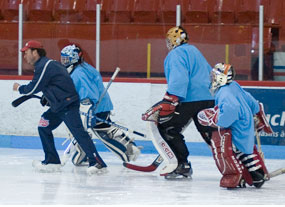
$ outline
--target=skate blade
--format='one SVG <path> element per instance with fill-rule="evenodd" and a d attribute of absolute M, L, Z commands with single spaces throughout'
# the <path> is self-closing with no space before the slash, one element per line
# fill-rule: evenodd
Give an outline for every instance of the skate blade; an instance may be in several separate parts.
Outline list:
<path fill-rule="evenodd" d="M 174 176 L 170 175 L 166 175 L 163 177 L 167 180 L 192 180 L 192 177 L 188 175 L 187 176 L 185 175 L 172 175 Z"/>

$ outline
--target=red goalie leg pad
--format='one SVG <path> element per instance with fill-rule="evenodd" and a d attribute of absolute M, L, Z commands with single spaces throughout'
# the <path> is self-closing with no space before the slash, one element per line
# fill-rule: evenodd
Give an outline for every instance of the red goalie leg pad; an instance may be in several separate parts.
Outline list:
<path fill-rule="evenodd" d="M 254 145 L 254 149 L 253 154 L 256 156 L 252 159 L 259 161 L 254 165 L 258 166 L 260 165 L 268 181 L 270 179 L 268 171 L 263 160 L 256 147 L 256 145 Z M 252 184 L 253 186 L 253 181 L 251 176 L 247 168 L 248 167 L 245 167 L 242 163 L 243 167 L 242 176 L 246 183 L 251 186 Z"/>
<path fill-rule="evenodd" d="M 242 164 L 241 164 L 243 167 L 242 176 L 246 183 L 251 186 L 252 184 L 253 186 L 253 181 L 251 176 L 247 168 Z"/>
<path fill-rule="evenodd" d="M 254 145 L 254 151 L 253 153 L 257 155 L 254 159 L 257 160 L 258 158 L 259 162 L 255 164 L 258 165 L 260 164 L 261 165 L 261 169 L 265 172 L 264 173 L 269 181 L 270 178 L 269 173 L 266 167 L 263 159 L 257 149 L 256 145 Z"/>
<path fill-rule="evenodd" d="M 223 130 L 219 131 L 212 132 L 211 147 L 214 159 L 219 170 L 223 176 L 220 181 L 220 186 L 223 187 L 230 188 L 234 188 L 239 186 L 242 178 L 243 176 L 243 168 L 244 168 L 240 161 L 237 159 L 233 152 L 232 146 L 231 131 L 229 130 Z"/>

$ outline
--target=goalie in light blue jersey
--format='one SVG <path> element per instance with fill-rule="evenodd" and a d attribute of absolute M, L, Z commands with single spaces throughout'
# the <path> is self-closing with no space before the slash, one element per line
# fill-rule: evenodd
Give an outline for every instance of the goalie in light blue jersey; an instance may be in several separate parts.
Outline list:
<path fill-rule="evenodd" d="M 167 48 L 170 50 L 164 62 L 164 70 L 167 83 L 167 91 L 162 100 L 154 105 L 143 115 L 142 119 L 148 121 L 153 121 L 157 125 L 152 127 L 152 132 L 156 133 L 153 140 L 154 145 L 166 162 L 166 167 L 159 173 L 167 179 L 191 178 L 192 170 L 191 165 L 188 159 L 189 152 L 186 145 L 182 132 L 189 124 L 193 120 L 196 127 L 205 141 L 210 145 L 210 140 L 212 129 L 201 125 L 197 119 L 197 115 L 200 110 L 214 106 L 214 100 L 209 91 L 211 67 L 200 51 L 195 46 L 188 44 L 188 35 L 186 31 L 182 26 L 170 28 L 166 35 Z"/>
<path fill-rule="evenodd" d="M 81 119 L 86 130 L 93 135 L 101 140 L 108 149 L 116 154 L 122 161 L 127 162 L 136 160 L 140 153 L 140 149 L 136 145 L 133 139 L 129 138 L 127 134 L 120 129 L 116 127 L 100 121 L 96 121 L 96 117 L 111 122 L 110 115 L 110 111 L 113 110 L 113 105 L 108 93 L 105 94 L 99 104 L 98 102 L 105 89 L 103 83 L 100 73 L 92 66 L 83 60 L 82 51 L 80 47 L 74 44 L 63 47 L 61 54 L 61 62 L 67 69 L 75 85 L 76 90 L 79 94 L 81 103 L 80 106 Z M 86 160 L 86 156 L 78 143 L 74 143 L 75 148 L 76 150 L 72 158 L 73 165 L 81 165 Z"/>
<path fill-rule="evenodd" d="M 203 125 L 218 128 L 218 132 L 214 132 L 212 136 L 211 146 L 214 158 L 218 168 L 223 176 L 220 182 L 220 186 L 230 188 L 241 187 L 245 187 L 245 183 L 260 188 L 268 178 L 268 173 L 262 157 L 261 153 L 258 153 L 254 143 L 255 139 L 255 132 L 263 130 L 267 133 L 273 132 L 265 116 L 263 108 L 263 104 L 258 102 L 252 95 L 244 90 L 237 82 L 233 80 L 235 75 L 235 69 L 229 64 L 219 63 L 212 69 L 211 76 L 211 84 L 210 88 L 211 92 L 215 97 L 215 108 L 205 109 L 198 113 L 198 120 Z"/>

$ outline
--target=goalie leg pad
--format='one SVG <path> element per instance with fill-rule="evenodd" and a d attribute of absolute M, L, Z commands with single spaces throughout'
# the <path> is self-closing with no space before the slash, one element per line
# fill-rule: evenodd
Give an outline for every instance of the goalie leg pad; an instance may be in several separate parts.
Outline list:
<path fill-rule="evenodd" d="M 270 178 L 269 173 L 266 167 L 263 159 L 257 149 L 256 145 L 254 145 L 254 154 L 256 154 L 256 159 L 257 159 L 260 161 L 257 163 L 261 165 L 261 169 L 263 170 L 265 175 L 268 181 Z"/>
<path fill-rule="evenodd" d="M 72 163 L 76 166 L 80 166 L 84 164 L 84 162 L 87 162 L 87 157 L 86 154 L 77 142 L 75 143 L 74 144 L 75 152 L 72 157 Z M 89 163 L 85 163 L 87 164 Z"/>
<path fill-rule="evenodd" d="M 239 186 L 241 184 L 242 178 L 243 167 L 238 159 L 234 155 L 232 147 L 231 132 L 230 130 L 220 130 L 212 132 L 211 147 L 212 151 L 215 162 L 219 170 L 223 176 L 220 181 L 220 186 L 222 187 L 231 188 L 235 188 Z"/>
<path fill-rule="evenodd" d="M 156 124 L 153 122 L 149 122 L 151 129 L 152 134 L 153 132 L 152 141 L 156 149 L 163 158 L 166 163 L 166 164 L 162 169 L 160 172 L 160 175 L 163 176 L 167 175 L 169 173 L 173 172 L 178 166 L 178 161 L 175 154 L 164 139 L 161 136 L 158 129 Z"/>
<path fill-rule="evenodd" d="M 242 162 L 245 167 L 243 174 L 243 176 L 245 180 L 249 185 L 253 185 L 257 188 L 259 188 L 263 185 L 265 181 L 269 180 L 269 175 L 264 163 L 263 160 L 260 155 L 257 151 L 256 146 L 254 146 L 254 150 L 253 154 L 245 154 L 237 150 L 235 152 L 238 159 Z"/>
<path fill-rule="evenodd" d="M 99 138 L 108 149 L 116 155 L 123 161 L 125 162 L 129 162 L 129 158 L 127 154 L 126 153 L 127 150 L 126 147 L 119 142 L 115 140 L 110 138 L 105 130 L 103 132 L 103 129 L 97 130 L 99 129 L 94 129 L 94 131 L 95 135 Z"/>
<path fill-rule="evenodd" d="M 127 149 L 126 153 L 129 158 L 130 161 L 135 161 L 140 154 L 141 152 L 139 148 L 139 146 L 138 148 L 134 142 L 134 139 L 132 139 L 127 135 L 129 134 L 122 131 L 122 130 L 114 126 L 110 126 L 110 130 L 107 132 L 109 133 L 111 138 L 115 140 L 119 143 L 123 145 Z"/>
<path fill-rule="evenodd" d="M 124 162 L 135 161 L 141 152 L 140 151 L 140 150 L 135 144 L 132 139 L 129 138 L 122 130 L 118 128 L 113 126 L 108 126 L 110 127 L 100 128 L 93 128 L 92 130 L 95 135 L 96 136 L 100 139 L 109 150 L 113 152 Z"/>
<path fill-rule="evenodd" d="M 91 100 L 87 98 L 83 100 L 82 100 L 80 104 L 80 115 L 83 125 L 85 129 L 86 130 L 91 127 L 96 125 L 96 120 L 93 115 L 93 104 Z"/>

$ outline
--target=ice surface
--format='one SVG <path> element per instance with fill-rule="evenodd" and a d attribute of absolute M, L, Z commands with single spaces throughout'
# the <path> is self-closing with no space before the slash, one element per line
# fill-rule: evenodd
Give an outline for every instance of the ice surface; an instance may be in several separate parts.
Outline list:
<path fill-rule="evenodd" d="M 34 171 L 31 165 L 33 159 L 43 159 L 43 150 L 0 148 L 0 204 L 27 205 L 35 204 L 38 205 L 49 204 L 68 205 L 72 204 L 81 205 L 104 205 L 108 204 L 117 205 L 146 205 L 150 204 L 155 205 L 175 205 L 182 204 L 189 205 L 200 204 L 211 205 L 226 204 L 230 205 L 273 204 L 285 205 L 285 175 L 281 175 L 270 180 L 260 189 L 249 187 L 242 189 L 227 190 L 219 187 L 219 181 L 221 176 L 216 167 L 213 158 L 205 156 L 189 156 L 194 172 L 192 180 L 182 181 L 169 181 L 159 176 L 159 171 L 162 166 L 154 172 L 149 173 L 133 171 L 123 167 L 119 159 L 109 152 L 100 152 L 108 167 L 108 174 L 100 175 L 87 176 L 86 171 L 87 166 L 81 167 L 74 167 L 70 161 L 64 167 L 60 173 L 39 173 Z M 285 160 L 278 160 L 268 159 L 266 161 L 269 171 L 285 166 Z M 156 156 L 155 154 L 142 154 L 136 162 L 137 164 L 146 165 L 150 164 Z"/>

